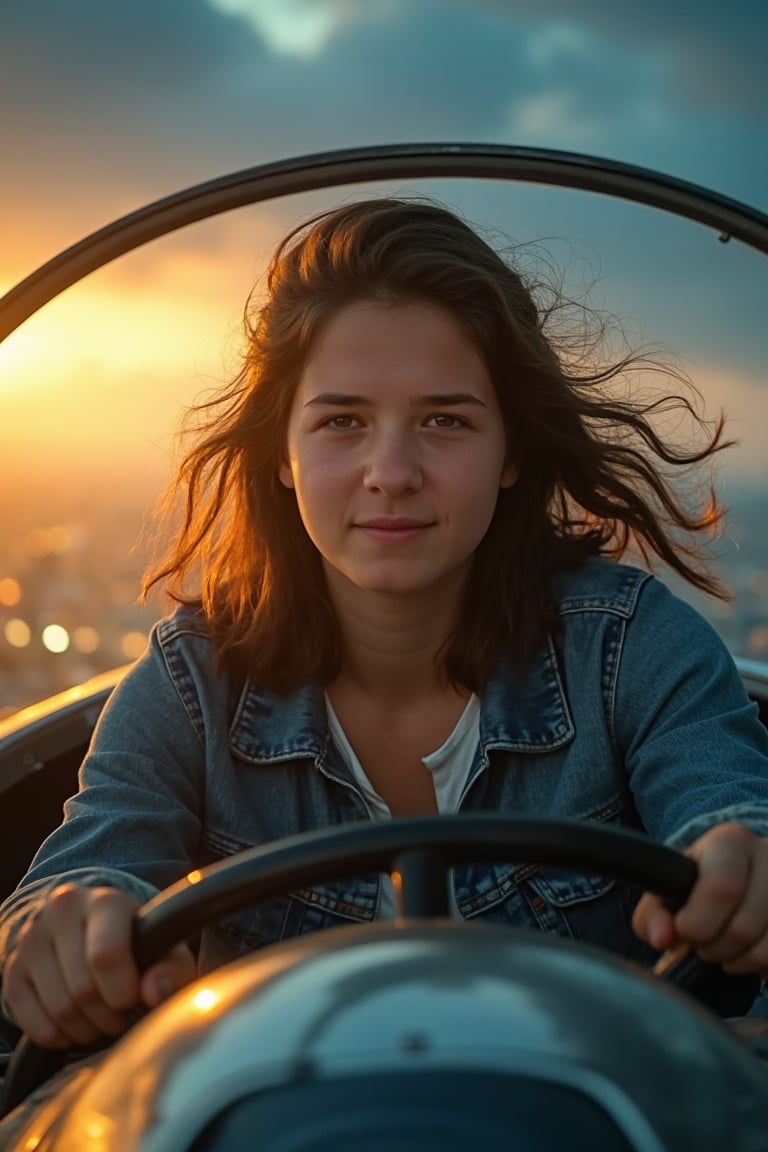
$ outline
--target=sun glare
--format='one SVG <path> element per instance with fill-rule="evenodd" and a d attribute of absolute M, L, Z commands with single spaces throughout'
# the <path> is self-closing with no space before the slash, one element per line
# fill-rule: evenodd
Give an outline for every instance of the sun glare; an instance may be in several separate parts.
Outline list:
<path fill-rule="evenodd" d="M 0 344 L 0 466 L 17 470 L 29 459 L 46 459 L 53 465 L 64 459 L 106 460 L 112 470 L 138 451 L 151 453 L 159 471 L 167 467 L 168 448 L 178 426 L 180 410 L 206 388 L 230 377 L 239 352 L 243 301 L 258 272 L 257 262 L 274 225 L 261 216 L 248 226 L 249 242 L 243 246 L 243 222 L 216 222 L 189 248 L 178 243 L 162 255 L 138 253 L 54 298 Z"/>
<path fill-rule="evenodd" d="M 22 327 L 6 338 L 0 345 L 0 400 L 4 399 L 10 390 L 23 387 L 26 376 L 39 353 L 35 337 L 31 330 Z"/>

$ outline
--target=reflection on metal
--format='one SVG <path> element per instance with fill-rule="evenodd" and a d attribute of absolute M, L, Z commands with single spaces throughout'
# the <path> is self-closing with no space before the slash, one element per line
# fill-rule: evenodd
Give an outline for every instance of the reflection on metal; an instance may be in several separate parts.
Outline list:
<path fill-rule="evenodd" d="M 413 143 L 346 149 L 289 159 L 246 169 L 194 186 L 150 204 L 106 226 L 59 254 L 17 285 L 0 300 L 0 342 L 43 305 L 94 270 L 148 242 L 187 225 L 233 209 L 307 191 L 373 181 L 452 177 L 543 184 L 593 192 L 642 203 L 698 222 L 719 232 L 721 240 L 734 238 L 768 255 L 768 216 L 750 206 L 700 186 L 641 167 L 573 152 L 507 145 L 455 143 Z"/>
<path fill-rule="evenodd" d="M 203 986 L 196 991 L 192 997 L 191 1004 L 198 1013 L 203 1014 L 211 1013 L 221 1001 L 221 994 L 209 987 Z"/>
<path fill-rule="evenodd" d="M 217 1114 L 245 1099 L 255 1102 L 280 1094 L 280 1147 L 292 1145 L 293 1121 L 301 1117 L 305 1086 L 347 1084 L 347 1108 L 354 1114 L 357 1087 L 384 1083 L 401 1074 L 417 1099 L 421 1080 L 433 1076 L 504 1076 L 511 1092 L 519 1085 L 548 1083 L 553 1107 L 565 1096 L 578 1092 L 625 1136 L 623 1146 L 646 1152 L 695 1147 L 700 1152 L 722 1152 L 737 1131 L 742 1152 L 763 1152 L 768 1083 L 763 1066 L 716 1019 L 633 967 L 578 945 L 495 926 L 473 924 L 411 925 L 341 928 L 284 943 L 207 975 L 204 989 L 217 999 L 214 1015 L 194 1009 L 201 985 L 182 990 L 116 1044 L 78 1096 L 63 1107 L 50 1152 L 89 1148 L 88 1127 L 95 1117 L 110 1117 L 115 1137 L 100 1146 L 100 1152 L 161 1152 L 192 1148 Z M 274 1133 L 259 1129 L 264 1146 L 273 1147 Z M 562 1132 L 564 1148 L 570 1139 L 579 1134 Z M 460 1109 L 473 1107 L 469 1091 Z M 669 1105 L 670 1085 L 674 1085 L 674 1108 Z"/>
<path fill-rule="evenodd" d="M 749 695 L 755 700 L 768 703 L 768 662 L 740 657 L 736 657 L 735 662 Z"/>
<path fill-rule="evenodd" d="M 99 675 L 83 683 L 16 712 L 6 720 L 0 721 L 0 786 L 4 791 L 33 771 L 42 769 L 47 762 L 72 750 L 86 748 L 98 717 L 109 695 L 130 666 L 129 664 Z"/>

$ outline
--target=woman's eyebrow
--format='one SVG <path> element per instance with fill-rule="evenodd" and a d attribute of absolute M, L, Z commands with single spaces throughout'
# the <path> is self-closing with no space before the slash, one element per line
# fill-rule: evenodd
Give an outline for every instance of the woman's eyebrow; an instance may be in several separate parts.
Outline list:
<path fill-rule="evenodd" d="M 472 393 L 457 392 L 453 393 L 425 394 L 415 397 L 412 402 L 414 406 L 427 406 L 448 407 L 468 404 L 483 407 L 488 407 L 481 398 Z M 320 394 L 308 400 L 305 406 L 359 406 L 372 403 L 370 398 L 359 395 L 333 392 Z"/>
<path fill-rule="evenodd" d="M 316 406 L 339 406 L 362 405 L 366 403 L 371 403 L 365 397 L 358 395 L 342 393 L 323 393 L 311 398 L 306 402 L 305 407 Z"/>
<path fill-rule="evenodd" d="M 456 392 L 452 393 L 426 394 L 415 398 L 414 404 L 420 406 L 429 406 L 446 407 L 469 404 L 484 407 L 488 407 L 480 397 L 473 393 Z"/>

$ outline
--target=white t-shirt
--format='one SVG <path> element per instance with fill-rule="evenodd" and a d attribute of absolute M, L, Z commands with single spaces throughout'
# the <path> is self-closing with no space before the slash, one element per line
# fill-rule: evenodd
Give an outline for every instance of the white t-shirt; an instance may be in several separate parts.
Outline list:
<path fill-rule="evenodd" d="M 479 739 L 480 699 L 473 693 L 453 731 L 437 750 L 422 758 L 425 767 L 432 773 L 437 806 L 440 814 L 458 812 L 459 803 Z M 334 742 L 363 796 L 372 820 L 391 820 L 391 810 L 375 790 L 353 750 L 326 693 L 326 703 L 330 730 Z M 383 879 L 379 918 L 392 918 L 395 914 L 394 894 L 390 876 Z M 450 900 L 452 913 L 457 919 L 459 915 L 451 887 Z"/>

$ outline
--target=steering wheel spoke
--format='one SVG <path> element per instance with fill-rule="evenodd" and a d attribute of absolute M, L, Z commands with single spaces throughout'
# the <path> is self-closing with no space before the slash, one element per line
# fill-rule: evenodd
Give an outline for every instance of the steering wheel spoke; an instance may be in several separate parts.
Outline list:
<path fill-rule="evenodd" d="M 416 848 L 403 853 L 396 858 L 391 874 L 395 893 L 396 912 L 399 918 L 404 919 L 449 917 L 450 913 L 448 882 L 449 867 L 443 855 L 433 850 Z"/>

